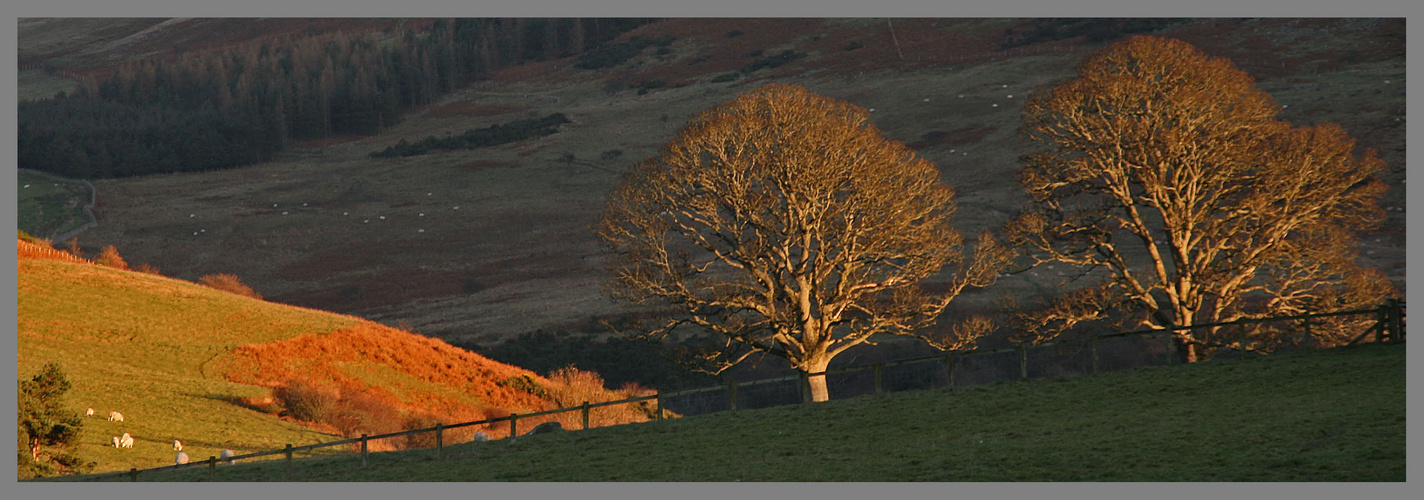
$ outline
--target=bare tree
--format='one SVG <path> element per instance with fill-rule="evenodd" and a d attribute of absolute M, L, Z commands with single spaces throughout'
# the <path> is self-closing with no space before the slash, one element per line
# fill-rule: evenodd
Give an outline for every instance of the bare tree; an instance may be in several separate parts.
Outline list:
<path fill-rule="evenodd" d="M 726 348 L 716 354 L 708 371 L 717 373 L 758 352 L 780 356 L 805 373 L 822 373 L 834 356 L 879 334 L 911 334 L 930 323 L 967 286 L 989 286 L 1009 259 L 1008 249 L 984 232 L 971 259 L 966 257 L 961 234 L 948 224 L 954 208 L 952 188 L 940 182 L 939 170 L 899 142 L 882 137 L 864 109 L 790 85 L 769 84 L 700 113 L 654 158 L 648 158 L 629 171 L 611 194 L 596 232 L 613 252 L 611 294 L 634 303 L 668 303 L 683 313 L 648 334 L 661 338 L 680 325 L 693 325 L 726 337 Z M 948 265 L 956 266 L 946 293 L 930 294 L 915 285 Z M 824 376 L 810 378 L 813 401 L 828 399 Z"/>
<path fill-rule="evenodd" d="M 1380 275 L 1354 266 L 1354 233 L 1375 226 L 1383 215 L 1376 201 L 1385 187 L 1374 177 L 1384 166 L 1371 150 L 1354 156 L 1355 141 L 1333 123 L 1296 127 L 1275 118 L 1280 106 L 1226 59 L 1209 57 L 1185 42 L 1151 37 L 1133 37 L 1089 57 L 1078 67 L 1078 77 L 1035 96 L 1024 106 L 1025 135 L 1047 149 L 1027 156 L 1019 180 L 1036 205 L 1009 223 L 1010 241 L 1033 251 L 1038 262 L 1055 261 L 1108 271 L 1094 291 L 1067 300 L 1088 300 L 1094 307 L 1062 307 L 1037 319 L 1048 324 L 1056 314 L 1072 321 L 1101 318 L 1109 305 L 1131 310 L 1140 326 L 1175 327 L 1284 313 L 1328 310 L 1379 300 L 1390 288 Z M 1175 336 L 1188 361 L 1195 361 L 1200 340 L 1192 331 L 1178 331 Z"/>

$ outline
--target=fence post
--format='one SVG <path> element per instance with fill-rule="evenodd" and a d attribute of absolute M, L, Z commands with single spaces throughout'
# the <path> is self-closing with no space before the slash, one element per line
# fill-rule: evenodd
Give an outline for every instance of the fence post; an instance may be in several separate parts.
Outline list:
<path fill-rule="evenodd" d="M 729 394 L 728 398 L 730 411 L 735 416 L 737 409 L 737 385 L 735 380 L 733 380 L 728 384 Z"/>
<path fill-rule="evenodd" d="M 656 394 L 656 420 L 659 421 L 663 420 L 663 401 L 660 392 Z"/>
<path fill-rule="evenodd" d="M 590 404 L 588 401 L 585 401 L 582 406 L 582 419 L 583 429 L 586 430 L 589 428 Z"/>
<path fill-rule="evenodd" d="M 1241 354 L 1241 358 L 1245 359 L 1247 351 L 1247 335 L 1245 325 L 1238 325 L 1239 336 L 1238 345 Z M 1307 318 L 1305 323 L 1306 327 L 1305 329 L 1308 337 L 1309 337 L 1309 319 Z"/>
<path fill-rule="evenodd" d="M 438 422 L 435 429 L 436 435 L 436 454 L 437 462 L 443 458 L 443 422 Z"/>
<path fill-rule="evenodd" d="M 285 451 L 285 471 L 286 479 L 290 479 L 292 475 L 293 463 L 293 448 L 291 444 L 286 444 Z"/>
<path fill-rule="evenodd" d="M 209 477 L 209 481 L 215 481 L 215 473 L 216 457 L 211 455 L 208 461 Z"/>
<path fill-rule="evenodd" d="M 874 365 L 874 372 L 875 394 L 878 396 L 884 396 L 882 377 L 883 361 L 877 361 Z"/>
<path fill-rule="evenodd" d="M 1307 338 L 1312 337 L 1311 328 L 1311 318 L 1307 316 L 1303 321 L 1304 325 L 1304 330 Z M 1243 352 L 1244 355 L 1244 349 Z"/>
<path fill-rule="evenodd" d="M 131 468 L 129 472 L 131 482 L 137 482 L 138 480 L 138 469 L 134 468 Z"/>
<path fill-rule="evenodd" d="M 361 436 L 361 455 L 362 467 L 366 467 L 368 464 L 368 434 L 364 433 Z"/>
<path fill-rule="evenodd" d="M 1392 309 L 1392 327 L 1389 336 L 1389 341 L 1396 342 L 1403 340 L 1405 334 L 1404 329 L 1404 318 L 1403 308 L 1400 304 L 1400 300 L 1390 298 L 1389 303 Z"/>
<path fill-rule="evenodd" d="M 1386 329 L 1390 322 L 1390 305 L 1387 300 L 1386 305 L 1381 305 L 1376 311 L 1376 316 L 1377 322 L 1375 326 L 1375 342 L 1377 343 L 1388 336 Z"/>
<path fill-rule="evenodd" d="M 952 354 L 947 354 L 945 358 L 946 362 L 947 378 L 947 384 L 951 391 L 954 387 L 954 373 L 956 361 L 956 356 Z"/>
<path fill-rule="evenodd" d="M 1025 380 L 1028 378 L 1027 359 L 1027 346 L 1022 344 L 1018 346 L 1020 353 L 1021 380 Z"/>
<path fill-rule="evenodd" d="M 1099 370 L 1099 352 L 1098 348 L 1099 342 L 1099 336 L 1093 333 L 1090 337 L 1091 350 L 1092 372 L 1093 374 L 1097 374 Z"/>
<path fill-rule="evenodd" d="M 509 418 L 510 418 L 510 444 L 512 447 L 515 443 L 517 436 L 517 414 L 512 413 Z"/>

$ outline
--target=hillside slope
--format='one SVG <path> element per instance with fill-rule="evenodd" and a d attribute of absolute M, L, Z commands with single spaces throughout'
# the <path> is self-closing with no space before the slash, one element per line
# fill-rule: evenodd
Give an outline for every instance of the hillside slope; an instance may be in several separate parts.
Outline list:
<path fill-rule="evenodd" d="M 455 342 L 490 343 L 538 329 L 601 332 L 599 321 L 638 312 L 603 295 L 606 255 L 589 229 L 621 171 L 667 142 L 691 115 L 767 81 L 789 82 L 872 110 L 876 126 L 937 164 L 958 194 L 955 223 L 966 235 L 1002 225 L 1027 199 L 1012 177 L 1029 145 L 1017 135 L 1025 96 L 1068 78 L 1084 55 L 1103 46 L 1080 36 L 1002 48 L 1007 30 L 1025 31 L 1039 21 L 1007 19 L 913 19 L 893 22 L 863 19 L 673 19 L 641 27 L 619 38 L 676 36 L 666 51 L 650 48 L 617 67 L 583 70 L 572 57 L 516 66 L 416 111 L 377 137 L 340 137 L 304 144 L 270 163 L 226 171 L 98 181 L 100 224 L 78 237 L 86 249 L 112 244 L 125 254 L 189 280 L 213 272 L 233 272 L 273 301 L 351 314 Z M 1380 268 L 1404 292 L 1404 68 L 1403 19 L 1205 19 L 1166 27 L 1151 34 L 1179 38 L 1234 61 L 1283 105 L 1281 117 L 1296 123 L 1334 120 L 1388 163 L 1387 223 L 1361 240 L 1361 263 Z M 367 156 L 403 140 L 411 142 L 558 112 L 572 119 L 555 134 L 495 147 L 383 160 Z M 994 307 L 1000 293 L 1021 299 L 1055 291 L 1067 280 L 1062 269 L 1025 272 L 957 299 L 948 317 Z M 803 55 L 778 66 L 740 72 L 786 50 Z"/>
<path fill-rule="evenodd" d="M 29 375 L 51 360 L 61 364 L 73 385 L 66 402 L 77 412 L 93 407 L 97 416 L 86 419 L 77 453 L 98 463 L 98 471 L 153 467 L 173 463 L 172 440 L 182 440 L 190 456 L 204 458 L 228 447 L 241 453 L 338 439 L 329 428 L 304 426 L 293 420 L 255 410 L 252 402 L 270 398 L 270 388 L 295 380 L 363 392 L 393 401 L 398 410 L 451 422 L 550 408 L 559 393 L 583 389 L 585 397 L 615 399 L 612 392 L 568 387 L 514 366 L 498 363 L 438 341 L 349 316 L 261 301 L 174 279 L 105 267 L 21 241 L 18 266 L 18 370 Z M 108 438 L 126 432 L 135 437 L 134 449 L 110 448 Z M 501 383 L 513 377 L 545 389 L 540 396 Z M 104 419 L 111 410 L 125 415 L 123 423 Z M 634 414 L 608 418 L 637 421 Z"/>

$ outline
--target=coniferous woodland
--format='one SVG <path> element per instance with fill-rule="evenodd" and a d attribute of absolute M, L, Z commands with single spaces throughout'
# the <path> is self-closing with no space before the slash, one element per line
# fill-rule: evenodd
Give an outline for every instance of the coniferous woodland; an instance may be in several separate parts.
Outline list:
<path fill-rule="evenodd" d="M 440 95 L 490 75 L 493 71 L 517 64 L 581 54 L 633 28 L 648 23 L 650 19 L 504 19 L 470 18 L 435 21 L 424 29 L 408 28 L 395 33 L 350 34 L 338 33 L 299 38 L 288 36 L 263 40 L 208 53 L 126 63 L 101 80 L 88 83 L 72 95 L 59 94 L 54 99 L 20 103 L 18 111 L 18 166 L 79 178 L 101 178 L 228 168 L 266 161 L 292 141 L 346 134 L 374 134 L 399 121 L 402 111 L 434 102 Z"/>

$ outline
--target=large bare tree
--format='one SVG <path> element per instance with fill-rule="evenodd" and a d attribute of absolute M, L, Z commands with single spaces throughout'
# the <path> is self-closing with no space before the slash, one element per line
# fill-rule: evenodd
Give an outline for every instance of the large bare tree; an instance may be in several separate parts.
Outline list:
<path fill-rule="evenodd" d="M 981 234 L 973 258 L 966 257 L 961 234 L 950 225 L 953 190 L 941 182 L 938 168 L 899 142 L 883 137 L 864 109 L 790 85 L 770 83 L 696 115 L 660 153 L 630 170 L 611 194 L 597 232 L 614 254 L 610 291 L 618 298 L 644 304 L 671 304 L 681 313 L 648 334 L 661 337 L 681 325 L 694 325 L 725 337 L 727 349 L 719 352 L 711 371 L 719 372 L 757 352 L 780 356 L 805 373 L 822 373 L 834 356 L 856 345 L 869 343 L 875 334 L 912 334 L 931 323 L 964 288 L 989 286 L 1008 260 L 1008 251 L 987 233 Z M 955 266 L 946 292 L 930 294 L 915 284 L 948 266 Z M 928 339 L 943 349 L 970 346 L 980 330 L 961 329 L 962 335 Z M 812 400 L 828 399 L 824 376 L 810 377 Z"/>
<path fill-rule="evenodd" d="M 1227 59 L 1210 57 L 1182 41 L 1139 36 L 1113 45 L 1081 62 L 1076 78 L 1032 97 L 1023 109 L 1025 135 L 1045 148 L 1025 157 L 1019 180 L 1035 203 L 1007 227 L 1012 243 L 1032 250 L 1039 262 L 1054 261 L 1078 265 L 1085 272 L 1105 268 L 1107 278 L 1066 298 L 1084 305 L 1057 304 L 1035 320 L 1062 326 L 1102 317 L 1115 308 L 1131 310 L 1141 327 L 1178 327 L 1272 314 L 1318 312 L 1380 300 L 1390 287 L 1379 272 L 1354 265 L 1355 231 L 1371 228 L 1383 214 L 1376 201 L 1385 188 L 1374 176 L 1384 165 L 1370 150 L 1356 156 L 1354 140 L 1333 123 L 1297 127 L 1275 118 L 1281 106 Z M 1201 339 L 1190 330 L 1175 333 L 1187 361 L 1195 361 Z"/>

